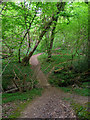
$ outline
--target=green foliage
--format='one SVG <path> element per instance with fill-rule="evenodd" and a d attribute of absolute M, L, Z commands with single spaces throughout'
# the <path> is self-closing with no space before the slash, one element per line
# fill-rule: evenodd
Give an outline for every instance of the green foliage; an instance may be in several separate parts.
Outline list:
<path fill-rule="evenodd" d="M 22 66 L 21 64 L 17 63 L 19 56 L 19 48 L 20 50 L 20 55 L 21 59 L 25 57 L 28 49 L 29 49 L 29 53 L 38 41 L 41 34 L 44 29 L 45 31 L 45 26 L 49 23 L 53 16 L 57 16 L 58 18 L 57 24 L 55 20 L 54 20 L 47 31 L 42 37 L 42 41 L 40 42 L 38 47 L 34 53 L 35 54 L 43 52 L 46 53 L 38 57 L 38 60 L 39 58 L 41 64 L 41 68 L 44 73 L 49 75 L 49 81 L 52 85 L 59 86 L 64 86 L 73 85 L 74 83 L 79 85 L 80 86 L 82 82 L 87 81 L 89 81 L 88 72 L 88 62 L 86 58 L 88 58 L 88 40 L 87 42 L 88 36 L 88 4 L 87 4 L 83 2 L 73 2 L 69 3 L 67 2 L 65 6 L 64 11 L 60 11 L 60 14 L 57 14 L 57 2 L 31 2 L 29 1 L 25 2 L 19 2 L 21 3 L 13 2 L 6 2 L 6 5 L 1 14 L 2 14 L 2 44 L 3 58 L 8 55 L 10 58 L 14 57 L 15 59 L 8 65 L 3 73 L 3 80 L 2 85 L 4 90 L 10 89 L 14 87 L 12 81 L 15 76 L 15 74 L 16 73 L 18 77 L 19 77 L 22 82 L 23 79 L 25 74 L 27 75 L 26 78 L 26 83 L 30 82 L 30 86 L 31 86 L 32 80 L 30 79 L 33 71 L 30 69 L 30 65 L 26 66 Z M 23 94 L 15 93 L 15 98 L 12 93 L 10 97 L 9 95 L 11 94 L 6 94 L 7 98 L 6 99 L 7 102 L 13 101 L 14 99 L 27 100 L 29 93 L 24 97 Z M 53 29 L 55 23 L 56 23 L 54 35 L 53 49 L 52 47 L 51 52 L 53 53 L 52 57 L 49 62 L 47 58 L 48 56 L 48 51 L 50 47 L 52 29 Z M 87 96 L 88 95 L 87 91 L 88 89 L 87 88 L 79 89 L 75 88 L 74 92 L 82 95 L 82 93 Z M 2 67 L 4 68 L 8 62 L 7 63 L 8 57 L 7 58 L 3 60 L 3 65 Z M 3 2 L 0 6 L 0 12 L 3 7 L 4 3 Z M 27 31 L 28 28 L 29 32 L 29 37 L 28 39 L 28 34 L 24 37 Z M 71 89 L 70 88 L 64 89 L 67 91 L 71 91 Z M 57 70 L 60 69 L 58 73 L 55 73 L 55 70 Z M 37 83 L 36 79 L 34 85 L 34 87 Z M 83 112 L 79 113 L 81 117 Z M 61 48 L 56 50 L 55 51 L 56 48 Z M 15 73 L 14 74 L 13 69 L 15 72 Z M 80 85 L 79 83 L 75 82 L 80 82 Z M 87 86 L 85 85 L 83 84 L 83 86 Z M 20 97 L 17 96 L 19 95 Z M 85 119 L 85 114 L 84 117 Z"/>
<path fill-rule="evenodd" d="M 18 3 L 12 2 L 7 2 L 5 8 L 2 12 L 2 28 L 3 48 L 3 52 L 5 52 L 7 54 L 11 54 L 10 51 L 12 51 L 12 54 L 17 57 L 18 57 L 18 49 L 20 48 L 21 57 L 22 57 L 27 53 L 28 45 L 28 38 L 27 40 L 28 34 L 24 39 L 24 36 L 27 30 L 29 28 L 29 32 L 30 42 L 30 48 L 29 52 L 31 51 L 31 47 L 32 49 L 34 47 L 36 42 L 39 38 L 39 37 L 42 32 L 43 26 L 47 24 L 49 22 L 53 15 L 55 16 L 57 12 L 57 3 L 51 2 L 50 3 L 46 2 L 38 2 L 40 3 L 35 2 L 31 3 L 29 1 L 27 2 L 22 2 Z M 61 47 L 63 48 L 67 47 L 71 52 L 71 54 L 74 54 L 73 50 L 74 51 L 80 53 L 87 54 L 87 49 L 88 29 L 88 5 L 83 2 L 79 3 L 75 2 L 71 3 L 66 3 L 64 10 L 65 11 L 61 11 L 59 15 L 58 13 L 58 20 L 56 26 L 54 35 L 54 39 L 53 48 Z M 46 34 L 44 35 L 40 44 L 39 45 L 35 54 L 38 52 L 48 52 L 48 50 L 50 46 L 51 32 L 54 25 L 55 24 L 51 24 L 50 29 L 48 29 Z M 37 14 L 33 22 L 32 21 L 37 10 Z M 1 8 L 2 8 L 4 3 L 2 3 Z M 30 28 L 28 27 L 30 26 L 30 22 L 31 23 L 31 27 Z M 55 23 L 55 21 L 51 22 L 54 23 Z"/>
<path fill-rule="evenodd" d="M 67 12 L 66 13 L 70 12 L 69 13 L 69 14 L 73 14 L 74 15 L 73 17 L 69 17 L 68 19 L 66 17 L 66 19 L 62 17 L 59 18 L 58 23 L 56 29 L 57 32 L 56 33 L 54 40 L 55 41 L 54 44 L 54 48 L 61 47 L 68 47 L 66 48 L 70 49 L 71 53 L 73 54 L 74 49 L 75 51 L 77 50 L 78 52 L 81 51 L 81 53 L 87 54 L 87 47 L 88 31 L 88 8 L 86 4 L 84 3 L 74 3 L 72 4 L 66 5 L 65 10 L 63 13 Z M 67 20 L 69 19 L 69 21 Z"/>
<path fill-rule="evenodd" d="M 83 96 L 90 96 L 90 95 L 89 92 L 90 94 L 90 89 L 89 88 L 85 88 L 77 89 L 78 88 L 74 89 L 74 92 Z"/>

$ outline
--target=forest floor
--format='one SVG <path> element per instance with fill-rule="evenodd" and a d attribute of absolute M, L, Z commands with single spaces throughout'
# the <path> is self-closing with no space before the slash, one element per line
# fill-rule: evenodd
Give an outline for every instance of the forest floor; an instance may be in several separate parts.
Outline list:
<path fill-rule="evenodd" d="M 30 60 L 30 64 L 32 65 L 32 69 L 34 70 L 36 78 L 38 79 L 40 86 L 41 87 L 45 88 L 44 92 L 43 92 L 42 96 L 38 97 L 31 102 L 25 109 L 21 114 L 20 118 L 76 118 L 76 115 L 74 111 L 71 106 L 71 102 L 72 100 L 77 103 L 84 105 L 84 103 L 87 103 L 88 101 L 88 97 L 78 95 L 74 94 L 66 93 L 59 88 L 53 87 L 48 83 L 48 79 L 41 70 L 40 68 L 40 64 L 37 58 L 37 57 L 42 54 L 36 54 L 38 55 L 33 55 Z M 66 99 L 71 99 L 68 101 L 64 100 Z"/>

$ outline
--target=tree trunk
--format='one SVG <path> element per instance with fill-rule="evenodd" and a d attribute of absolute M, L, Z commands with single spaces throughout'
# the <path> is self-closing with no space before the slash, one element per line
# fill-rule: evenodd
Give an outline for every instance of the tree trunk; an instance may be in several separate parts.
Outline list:
<path fill-rule="evenodd" d="M 52 52 L 51 52 L 53 45 L 54 38 L 55 32 L 56 24 L 55 22 L 54 24 L 54 28 L 53 26 L 51 37 L 50 46 L 48 52 L 48 57 L 50 60 L 51 56 Z M 57 17 L 56 21 L 57 23 L 58 18 Z"/>
<path fill-rule="evenodd" d="M 52 16 L 51 20 L 47 24 L 45 24 L 45 26 L 43 27 L 42 31 L 43 30 L 42 33 L 40 34 L 38 42 L 36 44 L 32 50 L 29 54 L 28 56 L 27 59 L 24 58 L 24 59 L 22 60 L 22 63 L 24 63 L 26 65 L 28 64 L 30 58 L 31 57 L 41 41 L 44 35 L 44 36 L 47 31 L 50 28 L 50 25 L 53 23 L 53 21 L 56 21 L 58 19 L 58 14 L 60 13 L 60 11 L 63 11 L 64 10 L 65 2 L 57 3 L 57 9 L 58 9 L 58 12 L 57 12 L 58 13 Z M 55 29 L 55 28 L 54 28 Z M 26 61 L 25 61 L 26 60 Z M 27 62 L 28 61 L 28 62 Z"/>
<path fill-rule="evenodd" d="M 52 24 L 53 21 L 50 21 L 44 28 L 44 29 L 39 37 L 39 40 L 38 41 L 31 52 L 29 53 L 28 58 L 29 60 L 30 58 L 33 54 L 39 44 L 42 39 L 42 38 L 47 31 L 47 29 L 49 29 L 51 24 Z"/>

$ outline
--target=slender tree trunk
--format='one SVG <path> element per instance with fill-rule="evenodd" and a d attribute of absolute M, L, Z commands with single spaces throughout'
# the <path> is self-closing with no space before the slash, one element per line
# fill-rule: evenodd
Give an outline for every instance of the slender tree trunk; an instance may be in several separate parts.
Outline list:
<path fill-rule="evenodd" d="M 28 49 L 26 55 L 28 54 L 30 47 L 30 39 L 29 30 L 28 32 L 28 39 L 27 37 L 28 41 Z"/>
<path fill-rule="evenodd" d="M 54 40 L 55 30 L 57 24 L 58 18 L 60 16 L 56 15 L 58 16 L 53 20 L 55 21 L 54 26 L 52 30 L 51 37 L 50 46 L 48 52 L 48 57 L 50 60 L 52 53 L 52 49 Z M 60 7 L 61 6 L 57 5 L 58 10 L 60 10 L 59 6 Z M 64 6 L 61 7 L 62 11 L 64 10 Z"/>
<path fill-rule="evenodd" d="M 20 56 L 20 49 L 19 47 L 18 56 L 18 62 L 21 63 Z"/>
<path fill-rule="evenodd" d="M 88 53 L 87 58 L 88 56 L 87 60 L 88 58 L 88 70 L 90 73 L 90 35 L 89 33 L 88 42 Z"/>
<path fill-rule="evenodd" d="M 54 22 L 54 27 L 53 27 L 51 36 L 50 45 L 48 52 L 48 58 L 51 58 L 52 50 L 54 38 L 55 33 L 56 23 L 55 24 Z M 57 23 L 58 18 L 57 17 L 56 21 Z"/>

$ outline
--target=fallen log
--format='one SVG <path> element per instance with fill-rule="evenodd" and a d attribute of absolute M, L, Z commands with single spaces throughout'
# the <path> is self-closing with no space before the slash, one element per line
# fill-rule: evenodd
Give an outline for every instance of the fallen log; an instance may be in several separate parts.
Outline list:
<path fill-rule="evenodd" d="M 13 93 L 18 91 L 20 89 L 16 88 L 13 88 L 15 89 L 11 89 L 9 90 L 3 92 L 5 93 Z"/>
<path fill-rule="evenodd" d="M 56 70 L 54 70 L 54 73 L 61 73 L 61 70 L 64 70 L 64 67 Z"/>

